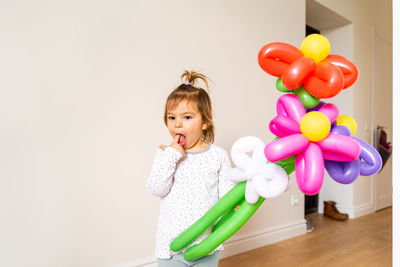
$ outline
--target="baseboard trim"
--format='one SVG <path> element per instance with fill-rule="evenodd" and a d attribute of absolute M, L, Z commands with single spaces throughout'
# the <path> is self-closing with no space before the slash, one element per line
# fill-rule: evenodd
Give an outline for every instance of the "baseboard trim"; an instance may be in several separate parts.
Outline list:
<path fill-rule="evenodd" d="M 230 239 L 224 243 L 224 249 L 220 254 L 221 259 L 271 244 L 294 237 L 301 235 L 306 233 L 306 226 L 305 221 L 306 220 L 302 219 L 288 224 L 281 225 L 274 227 L 269 227 L 255 233 L 249 233 L 244 235 L 238 236 L 234 236 Z M 157 260 L 153 257 L 146 258 L 140 259 L 134 261 L 113 266 L 114 267 L 157 267 Z"/>
<path fill-rule="evenodd" d="M 157 261 L 155 257 L 148 257 L 146 258 L 140 259 L 127 263 L 120 264 L 112 266 L 113 267 L 156 267 L 158 266 Z"/>
<path fill-rule="evenodd" d="M 355 218 L 363 216 L 369 214 L 374 213 L 375 210 L 374 207 L 373 203 L 367 203 L 359 205 L 358 205 L 354 207 L 353 214 L 352 218 Z"/>

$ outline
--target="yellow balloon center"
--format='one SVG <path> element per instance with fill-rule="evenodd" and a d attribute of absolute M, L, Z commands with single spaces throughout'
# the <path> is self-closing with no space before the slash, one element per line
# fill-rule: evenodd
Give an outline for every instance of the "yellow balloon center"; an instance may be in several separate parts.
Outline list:
<path fill-rule="evenodd" d="M 322 140 L 327 137 L 328 133 L 329 135 L 331 125 L 329 120 L 327 116 L 324 114 L 320 112 L 316 111 L 312 111 L 303 116 L 303 117 L 300 123 L 300 129 L 304 136 L 306 136 L 310 141 L 317 142 Z"/>
<path fill-rule="evenodd" d="M 349 128 L 351 130 L 352 134 L 353 135 L 354 135 L 357 129 L 357 124 L 355 120 L 351 117 L 347 115 L 341 115 L 337 118 L 336 122 L 338 126 L 345 126 Z"/>
<path fill-rule="evenodd" d="M 326 58 L 329 54 L 330 50 L 330 44 L 327 38 L 319 34 L 311 34 L 306 37 L 303 41 L 301 45 L 301 50 L 306 57 L 310 57 L 311 58 L 317 63 L 321 61 Z"/>

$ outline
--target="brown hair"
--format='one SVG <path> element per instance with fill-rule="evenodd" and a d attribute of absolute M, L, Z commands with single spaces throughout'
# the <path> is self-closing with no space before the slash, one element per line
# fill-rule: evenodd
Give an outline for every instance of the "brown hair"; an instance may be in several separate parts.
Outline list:
<path fill-rule="evenodd" d="M 167 116 L 168 110 L 172 109 L 177 106 L 178 102 L 185 101 L 190 102 L 196 104 L 199 111 L 202 117 L 203 122 L 208 126 L 203 132 L 203 140 L 213 143 L 215 138 L 214 133 L 214 126 L 212 118 L 212 111 L 211 100 L 208 93 L 209 89 L 208 81 L 212 81 L 208 77 L 203 74 L 194 71 L 194 70 L 189 71 L 185 69 L 180 78 L 184 82 L 173 91 L 171 92 L 166 101 L 165 108 L 164 117 L 164 121 L 167 126 Z M 202 80 L 206 87 L 207 91 L 202 88 L 194 86 L 198 80 Z"/>

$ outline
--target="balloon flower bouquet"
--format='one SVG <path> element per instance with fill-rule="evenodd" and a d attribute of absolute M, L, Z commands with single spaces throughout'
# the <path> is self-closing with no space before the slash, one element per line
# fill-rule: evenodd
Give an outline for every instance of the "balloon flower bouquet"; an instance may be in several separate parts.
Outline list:
<path fill-rule="evenodd" d="M 357 67 L 344 57 L 337 55 L 329 55 L 330 47 L 329 41 L 323 35 L 313 34 L 305 37 L 300 49 L 285 43 L 269 43 L 260 50 L 258 57 L 258 63 L 265 72 L 278 78 L 276 84 L 277 89 L 284 93 L 278 100 L 276 106 L 276 116 L 269 122 L 269 129 L 277 137 L 267 145 L 260 139 L 253 136 L 242 137 L 233 144 L 231 151 L 232 160 L 237 166 L 230 171 L 229 178 L 238 184 L 223 197 L 202 217 L 171 242 L 170 249 L 178 252 L 186 247 L 210 226 L 214 225 L 212 234 L 200 243 L 185 250 L 184 255 L 186 260 L 191 261 L 208 254 L 242 227 L 266 199 L 280 196 L 288 187 L 288 175 L 294 171 L 299 189 L 307 195 L 317 194 L 322 187 L 325 169 L 336 182 L 344 184 L 352 183 L 360 175 L 372 175 L 380 170 L 382 162 L 378 152 L 369 144 L 353 136 L 357 127 L 355 120 L 347 115 L 340 115 L 339 109 L 333 104 L 320 101 L 337 95 L 340 91 L 349 87 L 356 81 L 358 74 Z"/>

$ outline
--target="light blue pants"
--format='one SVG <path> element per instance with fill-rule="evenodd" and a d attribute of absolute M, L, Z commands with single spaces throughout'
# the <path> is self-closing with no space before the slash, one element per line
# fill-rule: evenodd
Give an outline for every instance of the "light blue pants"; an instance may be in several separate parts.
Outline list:
<path fill-rule="evenodd" d="M 194 261 L 187 261 L 185 260 L 182 252 L 179 253 L 175 255 L 170 259 L 158 259 L 158 266 L 161 267 L 187 267 L 191 266 L 200 267 L 216 267 L 218 266 L 219 258 L 220 251 L 218 250 L 213 253 L 214 254 L 208 255 L 207 255 Z"/>

